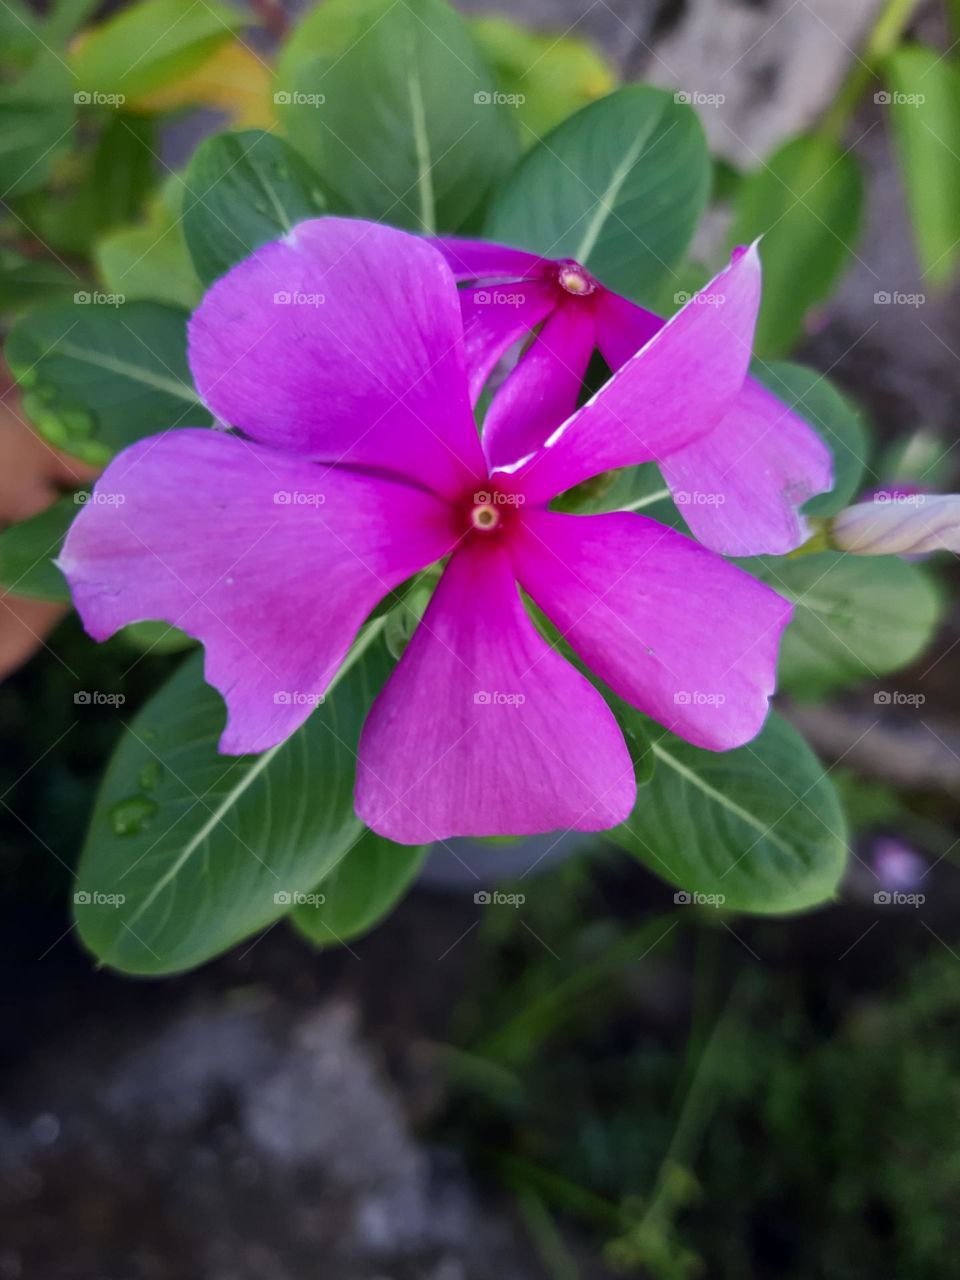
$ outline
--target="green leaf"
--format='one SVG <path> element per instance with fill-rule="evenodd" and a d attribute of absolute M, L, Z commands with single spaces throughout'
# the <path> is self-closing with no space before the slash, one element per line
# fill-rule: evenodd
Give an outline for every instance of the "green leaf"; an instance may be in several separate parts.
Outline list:
<path fill-rule="evenodd" d="M 211 55 L 219 45 L 230 38 L 238 17 L 233 11 L 211 0 L 199 4 L 194 0 L 142 0 L 117 13 L 84 35 L 71 59 L 80 91 L 92 95 L 119 96 L 121 100 L 147 93 L 191 72 Z"/>
<path fill-rule="evenodd" d="M 121 629 L 118 634 L 128 647 L 139 653 L 151 653 L 155 655 L 175 653 L 194 647 L 197 642 L 184 632 L 162 621 L 144 621 L 132 623 Z"/>
<path fill-rule="evenodd" d="M 34 192 L 25 207 L 26 220 L 39 238 L 62 252 L 87 257 L 96 238 L 112 228 L 138 216 L 154 181 L 155 159 L 155 124 L 145 117 L 115 111 L 108 117 L 94 145 L 74 156 L 75 181 L 50 199 L 47 192 Z"/>
<path fill-rule="evenodd" d="M 59 159 L 72 143 L 74 110 L 71 78 L 65 65 L 53 54 L 44 52 L 17 82 L 0 88 L 0 193 L 5 200 L 39 189 L 47 184 Z"/>
<path fill-rule="evenodd" d="M 494 101 L 495 81 L 458 14 L 442 0 L 327 0 L 302 21 L 279 58 L 274 100 L 289 137 L 347 209 L 358 215 L 425 232 L 456 230 L 476 221 L 494 183 L 508 170 L 519 147 L 505 106 Z"/>
<path fill-rule="evenodd" d="M 0 312 L 6 315 L 18 313 L 35 304 L 62 298 L 75 292 L 79 282 L 77 275 L 54 260 L 31 258 L 17 252 L 0 249 Z"/>
<path fill-rule="evenodd" d="M 529 146 L 586 104 L 612 91 L 616 85 L 616 75 L 612 68 L 594 47 L 580 38 L 533 32 L 502 17 L 482 17 L 469 22 L 470 31 L 495 74 L 499 90 L 514 100 L 511 104 L 523 147 Z"/>
<path fill-rule="evenodd" d="M 103 962 L 128 973 L 159 974 L 184 970 L 208 960 L 289 912 L 292 895 L 312 891 L 363 829 L 352 808 L 355 752 L 363 719 L 387 672 L 387 660 L 374 628 L 359 641 L 345 671 L 323 703 L 291 738 L 258 756 L 228 757 L 217 754 L 217 744 L 225 719 L 221 697 L 202 682 L 202 654 L 191 656 L 133 720 L 111 761 L 99 793 L 77 873 L 77 893 L 75 915 L 82 942 Z"/>
<path fill-rule="evenodd" d="M 37 35 L 38 20 L 28 7 L 17 0 L 6 0 L 0 7 L 0 66 L 4 69 L 25 69 L 42 48 Z"/>
<path fill-rule="evenodd" d="M 484 236 L 552 257 L 571 257 L 583 263 L 609 287 L 650 305 L 685 253 L 707 200 L 711 178 L 710 160 L 702 129 L 691 106 L 675 102 L 672 93 L 644 85 L 621 89 L 579 111 L 532 148 L 497 195 L 484 229 Z"/>
<path fill-rule="evenodd" d="M 400 846 L 367 829 L 302 901 L 294 905 L 291 918 L 297 930 L 319 948 L 336 946 L 366 933 L 388 914 L 408 889 L 422 866 L 430 847 Z"/>
<path fill-rule="evenodd" d="M 778 149 L 762 166 L 739 183 L 734 200 L 735 219 L 731 234 L 731 244 L 745 244 L 762 234 L 763 294 L 755 343 L 756 354 L 765 357 L 786 353 L 802 335 L 808 311 L 829 296 L 855 249 L 861 225 L 863 186 L 858 161 L 831 140 L 811 133 L 794 138 Z"/>
<path fill-rule="evenodd" d="M 49 442 L 93 463 L 100 463 L 138 439 L 172 427 L 209 425 L 212 419 L 196 398 L 186 360 L 186 312 L 144 301 L 109 306 L 109 296 L 84 291 L 75 295 L 79 302 L 38 309 L 22 317 L 11 330 L 5 348 L 6 359 L 23 392 L 23 409 Z"/>
<path fill-rule="evenodd" d="M 845 820 L 833 786 L 801 735 L 773 712 L 759 736 L 744 747 L 719 754 L 696 748 L 665 732 L 652 743 L 657 769 L 652 783 L 641 791 L 636 809 L 627 823 L 611 832 L 611 837 L 644 863 L 651 871 L 687 893 L 723 895 L 725 908 L 760 913 L 782 913 L 811 907 L 832 898 L 843 872 L 847 848 Z"/>
<path fill-rule="evenodd" d="M 834 485 L 830 492 L 813 498 L 803 507 L 806 514 L 818 517 L 833 515 L 849 503 L 861 486 L 870 450 L 869 438 L 861 413 L 822 373 L 794 363 L 783 361 L 763 362 L 757 361 L 751 371 L 756 378 L 807 421 L 824 440 L 833 453 Z"/>
<path fill-rule="evenodd" d="M 185 240 L 180 210 L 183 188 L 182 180 L 174 174 L 164 185 L 159 196 L 149 207 L 147 219 L 142 223 L 117 229 L 99 240 L 95 247 L 94 256 L 104 288 L 129 300 L 152 300 L 190 309 L 198 303 L 202 294 L 202 285 L 196 274 Z"/>
<path fill-rule="evenodd" d="M 68 527 L 81 508 L 71 495 L 59 499 L 42 512 L 0 532 L 0 590 L 14 592 L 19 595 L 50 601 L 69 603 L 70 595 L 65 579 L 53 561 L 58 555 Z"/>
<path fill-rule="evenodd" d="M 886 65 L 887 96 L 895 151 L 904 182 L 918 255 L 925 274 L 936 286 L 947 282 L 960 256 L 960 70 L 952 58 L 935 49 L 917 45 L 903 45 L 892 54 Z"/>
<path fill-rule="evenodd" d="M 209 284 L 264 243 L 280 238 L 298 222 L 328 212 L 330 203 L 319 179 L 295 150 L 282 140 L 258 129 L 220 135 L 206 140 L 196 151 L 186 174 L 187 197 L 184 202 L 184 233 L 196 272 L 202 281 Z"/>
<path fill-rule="evenodd" d="M 795 615 L 784 636 L 779 667 L 779 687 L 784 691 L 807 697 L 819 697 L 837 688 L 872 679 L 904 667 L 921 654 L 931 640 L 941 613 L 940 596 L 923 569 L 896 557 L 859 557 L 831 551 L 790 558 L 741 562 L 796 605 Z"/>

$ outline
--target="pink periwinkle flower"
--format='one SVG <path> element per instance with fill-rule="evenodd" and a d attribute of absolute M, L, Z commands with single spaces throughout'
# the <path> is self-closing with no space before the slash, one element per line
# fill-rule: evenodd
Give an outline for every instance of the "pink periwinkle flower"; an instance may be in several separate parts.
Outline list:
<path fill-rule="evenodd" d="M 432 563 L 449 558 L 422 620 L 369 714 L 357 749 L 356 812 L 371 828 L 403 844 L 449 837 L 608 828 L 628 818 L 637 795 L 633 765 L 618 723 L 599 691 L 541 636 L 521 600 L 521 587 L 611 690 L 689 741 L 715 751 L 737 747 L 760 731 L 774 686 L 777 646 L 792 609 L 777 593 L 690 539 L 636 513 L 571 516 L 548 508 L 555 496 L 600 472 L 676 453 L 705 437 L 741 399 L 760 293 L 757 252 L 743 252 L 709 287 L 725 299 L 719 306 L 689 305 L 640 344 L 621 335 L 622 366 L 597 395 L 534 448 L 507 456 L 504 439 L 525 431 L 538 408 L 520 399 L 480 437 L 473 421 L 458 287 L 443 255 L 430 243 L 382 225 L 322 217 L 259 249 L 211 287 L 190 322 L 188 358 L 203 402 L 236 433 L 184 428 L 142 440 L 113 459 L 69 532 L 60 561 L 86 629 L 99 641 L 136 619 L 163 619 L 196 637 L 205 646 L 205 677 L 227 701 L 228 717 L 219 748 L 230 754 L 263 752 L 295 731 L 327 688 L 365 620 L 389 591 Z"/>
<path fill-rule="evenodd" d="M 485 418 L 486 451 L 492 465 L 502 465 L 536 448 L 573 412 L 591 354 L 598 349 L 612 370 L 618 368 L 662 329 L 663 319 L 603 286 L 579 262 L 540 258 L 524 251 L 480 241 L 447 238 L 435 240 L 459 280 L 479 282 L 460 291 L 472 393 L 477 399 L 491 371 L 512 344 L 543 325 L 493 398 Z M 811 497 L 832 487 L 832 460 L 828 447 L 803 419 L 757 381 L 749 376 L 714 429 L 694 435 L 680 431 L 657 438 L 647 456 L 655 459 L 693 534 L 704 544 L 725 555 L 784 554 L 806 542 L 810 531 L 799 509 Z M 720 337 L 725 307 L 723 275 L 685 304 L 717 311 L 714 324 L 701 327 Z M 641 392 L 633 403 L 623 402 L 621 430 L 643 430 L 655 386 Z M 686 390 L 695 407 L 702 389 L 696 384 Z"/>

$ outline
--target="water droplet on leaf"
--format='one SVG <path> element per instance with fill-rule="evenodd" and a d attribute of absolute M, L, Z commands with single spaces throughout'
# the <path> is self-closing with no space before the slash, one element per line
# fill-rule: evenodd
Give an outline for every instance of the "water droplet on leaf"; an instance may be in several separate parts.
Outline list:
<path fill-rule="evenodd" d="M 159 807 L 155 801 L 145 795 L 137 794 L 117 802 L 108 810 L 114 834 L 120 836 L 136 834 L 145 829 L 158 811 Z"/>
<path fill-rule="evenodd" d="M 158 760 L 153 759 L 147 762 L 142 768 L 138 776 L 139 785 L 145 791 L 152 790 L 158 783 L 163 775 L 163 768 Z"/>

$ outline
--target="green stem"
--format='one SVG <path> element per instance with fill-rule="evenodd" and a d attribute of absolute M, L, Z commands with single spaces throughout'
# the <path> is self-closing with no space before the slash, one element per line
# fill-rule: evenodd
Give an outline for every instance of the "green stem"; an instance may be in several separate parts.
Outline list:
<path fill-rule="evenodd" d="M 894 50 L 919 5 L 920 0 L 887 0 L 865 43 L 862 54 L 849 71 L 837 94 L 831 107 L 824 116 L 819 127 L 820 135 L 837 142 L 847 123 L 859 104 L 870 84 L 879 73 L 883 63 Z"/>

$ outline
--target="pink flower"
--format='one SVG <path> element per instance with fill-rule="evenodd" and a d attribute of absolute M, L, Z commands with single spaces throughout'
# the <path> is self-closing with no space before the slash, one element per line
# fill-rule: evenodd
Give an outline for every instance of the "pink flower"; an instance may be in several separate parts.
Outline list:
<path fill-rule="evenodd" d="M 542 322 L 542 328 L 493 399 L 485 419 L 485 447 L 492 465 L 503 465 L 538 447 L 573 411 L 591 355 L 597 347 L 612 370 L 617 369 L 661 330 L 664 320 L 602 286 L 583 266 L 571 260 L 549 260 L 523 251 L 478 241 L 450 238 L 433 241 L 445 255 L 458 280 L 482 282 L 460 291 L 472 392 L 476 400 L 491 370 L 512 344 Z M 832 467 L 830 452 L 807 423 L 754 379 L 748 377 L 722 419 L 706 434 L 677 433 L 651 441 L 647 457 L 656 460 L 693 534 L 704 544 L 726 555 L 783 554 L 806 542 L 810 532 L 798 509 L 812 496 L 831 489 Z M 645 431 L 647 395 L 623 404 L 621 430 Z M 723 311 L 721 288 L 715 280 L 686 304 Z M 700 388 L 691 387 L 694 402 Z M 720 332 L 720 316 L 712 330 Z"/>
<path fill-rule="evenodd" d="M 222 693 L 230 713 L 220 746 L 227 753 L 262 752 L 300 726 L 337 671 L 365 619 L 388 592 L 428 565 L 450 556 L 421 623 L 369 714 L 358 748 L 356 808 L 368 826 L 397 841 L 414 844 L 455 835 L 523 834 L 562 828 L 597 830 L 623 822 L 635 802 L 635 775 L 621 730 L 601 694 L 541 636 L 522 604 L 518 583 L 609 688 L 690 741 L 718 751 L 742 744 L 759 732 L 774 685 L 777 648 L 791 607 L 769 588 L 689 539 L 637 514 L 573 516 L 548 510 L 550 499 L 588 477 L 687 445 L 723 418 L 741 393 L 759 298 L 760 274 L 756 252 L 744 252 L 714 283 L 726 296 L 721 307 L 688 306 L 533 454 L 504 471 L 488 464 L 471 412 L 457 284 L 442 255 L 427 242 L 384 226 L 334 217 L 300 223 L 283 240 L 263 246 L 212 286 L 190 322 L 190 362 L 198 389 L 212 412 L 242 435 L 187 428 L 140 441 L 112 461 L 71 529 L 60 560 L 86 628 L 99 641 L 136 619 L 163 619 L 197 637 L 206 648 L 205 678 Z"/>

